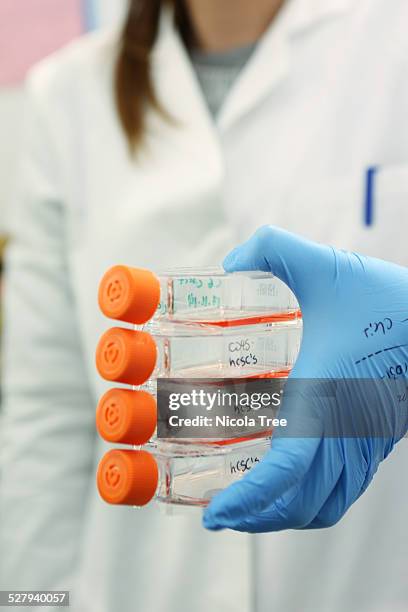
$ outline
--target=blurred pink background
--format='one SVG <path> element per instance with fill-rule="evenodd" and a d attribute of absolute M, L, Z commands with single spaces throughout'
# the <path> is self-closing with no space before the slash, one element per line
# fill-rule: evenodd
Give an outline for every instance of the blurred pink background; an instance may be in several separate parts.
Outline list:
<path fill-rule="evenodd" d="M 82 0 L 0 0 L 0 85 L 12 85 L 22 80 L 28 68 L 34 63 L 64 44 L 83 33 L 84 29 L 84 16 Z"/>

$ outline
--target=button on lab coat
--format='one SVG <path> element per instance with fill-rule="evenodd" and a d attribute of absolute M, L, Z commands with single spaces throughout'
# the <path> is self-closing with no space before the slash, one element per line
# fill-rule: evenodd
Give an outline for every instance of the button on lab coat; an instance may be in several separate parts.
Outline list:
<path fill-rule="evenodd" d="M 334 530 L 264 535 L 256 539 L 242 534 L 203 532 L 198 511 L 182 516 L 164 517 L 154 504 L 142 510 L 110 507 L 99 500 L 93 480 L 98 460 L 108 447 L 94 436 L 94 407 L 105 386 L 95 373 L 94 352 L 99 336 L 110 325 L 96 310 L 97 283 L 108 266 L 119 263 L 149 267 L 217 263 L 232 245 L 245 238 L 262 223 L 272 223 L 325 242 L 408 264 L 406 241 L 408 182 L 405 167 L 408 157 L 407 3 L 403 0 L 291 0 L 268 31 L 231 92 L 216 122 L 212 122 L 182 43 L 165 13 L 153 57 L 153 76 L 158 96 L 173 120 L 148 112 L 145 147 L 131 160 L 113 107 L 112 80 L 116 33 L 105 32 L 81 40 L 39 65 L 29 78 L 31 120 L 27 128 L 26 153 L 13 224 L 16 237 L 8 256 L 4 381 L 4 412 L 0 539 L 2 588 L 72 588 L 74 609 L 89 612 L 246 611 L 255 605 L 259 611 L 386 612 L 401 610 L 408 600 L 406 537 L 408 490 L 403 484 L 408 460 L 408 447 L 403 441 L 380 471 L 369 491 Z"/>

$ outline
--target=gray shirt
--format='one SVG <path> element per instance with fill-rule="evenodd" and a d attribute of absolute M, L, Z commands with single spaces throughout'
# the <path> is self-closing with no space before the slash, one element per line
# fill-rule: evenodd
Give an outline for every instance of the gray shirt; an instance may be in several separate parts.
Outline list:
<path fill-rule="evenodd" d="M 218 114 L 229 92 L 241 71 L 251 56 L 256 46 L 256 44 L 222 53 L 208 53 L 194 49 L 190 51 L 191 60 L 208 106 L 211 113 L 214 118 Z"/>

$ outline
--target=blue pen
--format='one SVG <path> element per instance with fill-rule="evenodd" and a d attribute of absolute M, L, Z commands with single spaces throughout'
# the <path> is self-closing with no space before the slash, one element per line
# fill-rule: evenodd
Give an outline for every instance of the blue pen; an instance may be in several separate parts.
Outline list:
<path fill-rule="evenodd" d="M 364 223 L 368 228 L 374 224 L 375 210 L 375 187 L 376 179 L 379 168 L 380 167 L 374 166 L 368 168 L 366 174 L 365 194 L 364 209 Z"/>

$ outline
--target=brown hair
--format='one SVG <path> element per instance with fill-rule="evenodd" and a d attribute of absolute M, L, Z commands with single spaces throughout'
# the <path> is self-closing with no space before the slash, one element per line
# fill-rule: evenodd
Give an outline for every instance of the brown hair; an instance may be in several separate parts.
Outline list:
<path fill-rule="evenodd" d="M 183 36 L 187 34 L 185 9 L 182 0 L 129 0 L 129 9 L 122 33 L 118 58 L 116 63 L 115 84 L 116 105 L 119 118 L 132 154 L 140 144 L 144 135 L 145 111 L 147 106 L 151 106 L 158 111 L 162 111 L 156 97 L 150 73 L 150 63 L 151 53 L 158 34 L 161 10 L 165 4 L 175 5 L 175 21 Z"/>

